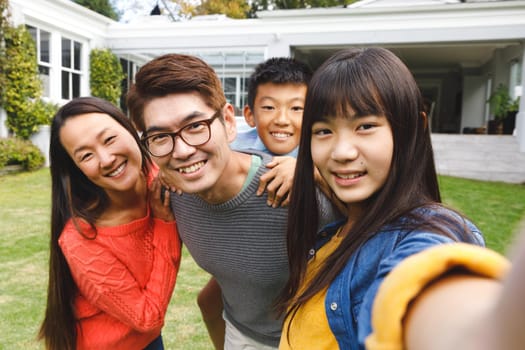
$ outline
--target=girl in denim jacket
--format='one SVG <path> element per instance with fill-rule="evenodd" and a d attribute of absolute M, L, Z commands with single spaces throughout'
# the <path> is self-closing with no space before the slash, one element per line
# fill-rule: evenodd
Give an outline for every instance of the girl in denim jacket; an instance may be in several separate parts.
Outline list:
<path fill-rule="evenodd" d="M 510 266 L 506 259 L 484 247 L 483 239 L 478 229 L 460 214 L 442 205 L 434 161 L 428 120 L 419 90 L 409 70 L 396 56 L 385 48 L 346 49 L 329 58 L 314 74 L 307 93 L 301 139 L 289 213 L 288 246 L 290 278 L 277 303 L 286 316 L 281 339 L 280 349 L 412 349 L 481 349 L 492 341 L 511 340 L 525 332 L 497 333 L 481 321 L 497 317 L 494 306 L 502 285 L 500 281 Z M 347 218 L 316 233 L 318 218 L 315 192 L 314 167 L 318 169 L 336 197 L 347 205 Z M 507 344 L 497 349 L 515 349 Z"/>

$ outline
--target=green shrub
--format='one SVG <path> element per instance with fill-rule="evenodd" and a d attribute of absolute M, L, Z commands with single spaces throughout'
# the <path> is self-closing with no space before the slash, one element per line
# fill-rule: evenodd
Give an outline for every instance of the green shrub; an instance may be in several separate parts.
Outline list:
<path fill-rule="evenodd" d="M 0 168 L 1 168 L 7 165 L 21 165 L 25 171 L 32 171 L 41 168 L 45 161 L 45 157 L 38 148 L 29 141 L 18 138 L 0 138 Z"/>
<path fill-rule="evenodd" d="M 32 37 L 25 27 L 21 25 L 15 28 L 11 27 L 5 29 L 5 49 L 6 55 L 9 59 L 4 62 L 4 67 L 6 79 L 6 84 L 4 88 L 3 106 L 7 114 L 7 127 L 18 136 L 24 139 L 28 139 L 31 135 L 37 131 L 39 126 L 45 118 L 41 113 L 46 108 L 42 108 L 42 102 L 39 102 L 42 94 L 42 89 L 41 82 L 38 75 L 38 69 L 35 44 Z"/>
<path fill-rule="evenodd" d="M 9 21 L 10 16 L 9 11 L 7 0 L 0 0 L 0 105 L 3 105 L 4 98 L 5 92 L 5 87 L 7 80 L 5 72 L 5 67 L 7 63 L 7 59 L 5 47 L 5 34 L 10 26 Z"/>
<path fill-rule="evenodd" d="M 93 49 L 90 54 L 90 87 L 92 96 L 99 97 L 111 102 L 117 106 L 122 92 L 122 80 L 125 76 L 118 57 L 108 49 Z"/>

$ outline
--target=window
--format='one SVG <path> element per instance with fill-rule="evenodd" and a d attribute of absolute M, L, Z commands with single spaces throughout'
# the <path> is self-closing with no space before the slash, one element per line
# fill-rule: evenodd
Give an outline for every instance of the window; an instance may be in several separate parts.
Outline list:
<path fill-rule="evenodd" d="M 62 98 L 68 100 L 80 96 L 81 74 L 82 76 L 81 67 L 81 62 L 82 44 L 73 40 L 62 38 L 62 52 L 61 63 L 62 71 L 61 75 L 62 89 Z"/>
<path fill-rule="evenodd" d="M 51 68 L 50 51 L 51 33 L 35 27 L 29 26 L 25 26 L 32 36 L 36 46 L 36 50 L 38 67 L 40 79 L 42 82 L 43 92 L 43 96 L 48 97 L 50 96 L 50 74 Z"/>
<path fill-rule="evenodd" d="M 211 66 L 212 66 L 219 77 L 225 94 L 226 100 L 235 107 L 235 116 L 243 116 L 243 108 L 247 101 L 247 86 L 249 78 L 255 66 L 264 60 L 264 52 L 260 51 L 222 51 L 218 52 L 187 52 L 201 58 Z"/>
<path fill-rule="evenodd" d="M 129 89 L 133 82 L 132 80 L 139 68 L 136 63 L 128 59 L 124 58 L 120 58 L 120 62 L 126 77 L 122 81 L 122 93 L 120 99 L 120 107 L 126 114 L 128 111 L 126 101 L 126 96 Z"/>
<path fill-rule="evenodd" d="M 244 106 L 247 102 L 247 78 L 240 76 L 229 76 L 225 77 L 222 77 L 222 83 L 225 95 L 227 102 L 231 103 L 235 108 L 237 116 L 242 115 L 242 111 Z"/>

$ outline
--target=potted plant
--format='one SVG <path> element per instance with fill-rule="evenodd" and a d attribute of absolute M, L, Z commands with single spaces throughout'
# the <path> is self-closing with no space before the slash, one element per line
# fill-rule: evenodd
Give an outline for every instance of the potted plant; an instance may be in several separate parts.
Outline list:
<path fill-rule="evenodd" d="M 494 119 L 489 121 L 488 126 L 488 134 L 503 134 L 503 123 L 512 105 L 512 101 L 509 93 L 507 87 L 502 84 L 499 84 L 495 91 L 491 95 L 487 101 L 489 103 L 490 109 Z"/>

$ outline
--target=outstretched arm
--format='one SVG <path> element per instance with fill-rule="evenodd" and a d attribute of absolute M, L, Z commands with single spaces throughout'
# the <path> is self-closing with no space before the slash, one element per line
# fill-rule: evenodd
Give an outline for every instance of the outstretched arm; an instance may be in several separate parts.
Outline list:
<path fill-rule="evenodd" d="M 413 350 L 421 349 L 430 350 L 461 349 L 465 350 L 502 349 L 511 349 L 506 347 L 493 346 L 490 325 L 494 320 L 494 314 L 497 301 L 501 294 L 502 286 L 501 282 L 491 279 L 465 275 L 458 275 L 443 278 L 426 288 L 411 306 L 405 324 L 405 335 L 406 349 Z"/>
<path fill-rule="evenodd" d="M 525 333 L 522 328 L 525 323 L 525 253 L 525 231 L 523 231 L 514 248 L 511 267 L 507 260 L 489 249 L 479 248 L 460 263 L 454 262 L 455 268 L 426 284 L 409 302 L 406 312 L 399 317 L 399 323 L 402 328 L 400 339 L 403 348 L 410 350 L 446 350 L 450 349 L 479 350 L 522 350 L 525 343 Z M 376 297 L 374 307 L 374 314 L 378 317 L 373 321 L 375 333 L 367 339 L 367 350 L 380 349 L 383 344 L 396 343 L 394 332 L 384 332 L 392 329 L 392 323 L 381 325 L 380 315 L 385 312 L 388 301 L 392 306 L 392 286 L 397 285 L 398 291 L 402 284 L 395 280 L 403 271 L 397 269 L 403 265 L 408 265 L 403 262 L 386 277 Z M 438 247 L 443 251 L 447 247 Z M 428 254 L 423 251 L 420 255 Z"/>
<path fill-rule="evenodd" d="M 435 246 L 408 257 L 391 270 L 382 282 L 374 300 L 372 312 L 372 324 L 373 332 L 366 340 L 366 346 L 368 350 L 391 348 L 415 350 L 460 349 L 471 350 L 500 349 L 497 341 L 493 335 L 495 314 L 507 276 L 510 269 L 510 262 L 504 257 L 489 249 L 465 243 L 448 243 Z"/>
<path fill-rule="evenodd" d="M 427 289 L 417 298 L 408 315 L 406 333 L 408 350 L 428 349 L 499 350 L 497 349 L 514 350 L 524 349 L 525 333 L 522 328 L 525 323 L 525 266 L 525 231 L 523 231 L 516 242 L 512 256 L 512 267 L 502 282 L 495 280 L 483 278 L 460 276 L 445 278 Z M 421 335 L 428 332 L 430 324 L 435 325 L 442 329 L 432 330 L 433 336 L 426 337 Z M 436 322 L 435 316 L 439 317 L 440 321 Z"/>

